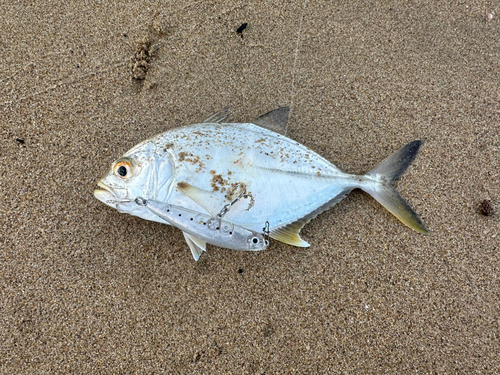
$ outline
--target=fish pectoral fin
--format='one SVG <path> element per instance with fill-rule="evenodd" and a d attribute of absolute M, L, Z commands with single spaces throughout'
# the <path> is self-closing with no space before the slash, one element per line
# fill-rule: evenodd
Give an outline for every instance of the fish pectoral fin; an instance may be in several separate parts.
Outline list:
<path fill-rule="evenodd" d="M 193 257 L 195 261 L 199 261 L 198 260 L 203 252 L 206 251 L 206 242 L 195 237 L 185 232 L 183 232 L 186 241 L 192 253 Z"/>
<path fill-rule="evenodd" d="M 290 107 L 281 107 L 263 115 L 252 121 L 252 123 L 259 126 L 272 131 L 281 134 L 285 136 L 286 124 L 290 110 Z"/>
<path fill-rule="evenodd" d="M 270 232 L 269 236 L 274 239 L 287 244 L 299 247 L 308 247 L 311 245 L 302 239 L 299 234 L 300 231 L 303 227 L 309 220 L 302 219 L 287 225 L 281 228 L 275 229 Z"/>
<path fill-rule="evenodd" d="M 222 201 L 216 197 L 214 193 L 193 186 L 185 182 L 177 182 L 176 188 L 187 196 L 199 205 L 204 209 L 212 216 L 216 216 L 224 206 L 226 204 L 230 201 Z"/>
<path fill-rule="evenodd" d="M 203 121 L 203 123 L 220 123 L 225 120 L 229 118 L 230 116 L 229 110 L 229 106 L 222 110 L 212 115 Z"/>

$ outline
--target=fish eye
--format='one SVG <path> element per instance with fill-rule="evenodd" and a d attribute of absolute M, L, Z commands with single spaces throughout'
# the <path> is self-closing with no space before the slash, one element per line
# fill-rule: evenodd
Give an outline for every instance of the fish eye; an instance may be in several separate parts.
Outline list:
<path fill-rule="evenodd" d="M 121 161 L 117 163 L 116 163 L 113 169 L 115 176 L 116 176 L 121 179 L 127 179 L 131 177 L 133 173 L 133 169 L 132 164 L 128 161 Z"/>

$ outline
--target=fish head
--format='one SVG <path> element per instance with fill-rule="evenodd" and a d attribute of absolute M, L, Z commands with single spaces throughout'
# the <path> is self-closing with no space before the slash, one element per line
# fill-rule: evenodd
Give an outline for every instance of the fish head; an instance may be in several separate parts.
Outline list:
<path fill-rule="evenodd" d="M 97 199 L 120 212 L 126 213 L 146 219 L 165 223 L 162 219 L 151 213 L 147 207 L 136 204 L 135 199 L 141 197 L 145 199 L 152 199 L 166 201 L 171 190 L 170 188 L 175 177 L 174 168 L 171 156 L 167 153 L 159 153 L 154 142 L 148 140 L 138 145 L 113 162 L 109 170 L 97 183 L 99 188 L 94 191 L 94 195 Z"/>

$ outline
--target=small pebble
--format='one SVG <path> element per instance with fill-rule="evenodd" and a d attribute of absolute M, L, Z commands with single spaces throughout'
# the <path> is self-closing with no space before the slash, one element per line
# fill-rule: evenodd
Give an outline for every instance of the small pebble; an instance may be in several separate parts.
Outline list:
<path fill-rule="evenodd" d="M 486 200 L 486 199 L 482 201 L 479 208 L 479 211 L 482 215 L 487 216 L 492 216 L 494 212 L 493 206 L 490 200 Z"/>
<path fill-rule="evenodd" d="M 236 31 L 236 32 L 240 34 L 245 30 L 248 25 L 249 24 L 245 22 L 245 23 L 242 24 Z"/>

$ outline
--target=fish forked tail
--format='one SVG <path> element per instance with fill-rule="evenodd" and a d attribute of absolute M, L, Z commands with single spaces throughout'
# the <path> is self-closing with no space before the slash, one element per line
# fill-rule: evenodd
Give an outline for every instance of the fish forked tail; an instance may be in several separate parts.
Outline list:
<path fill-rule="evenodd" d="M 392 184 L 410 165 L 416 156 L 423 141 L 417 140 L 407 144 L 391 155 L 368 172 L 365 177 L 378 182 L 372 183 L 361 186 L 361 189 L 368 193 L 403 223 L 414 230 L 420 233 L 428 233 L 428 231 L 420 219 L 406 201 L 401 197 Z"/>

